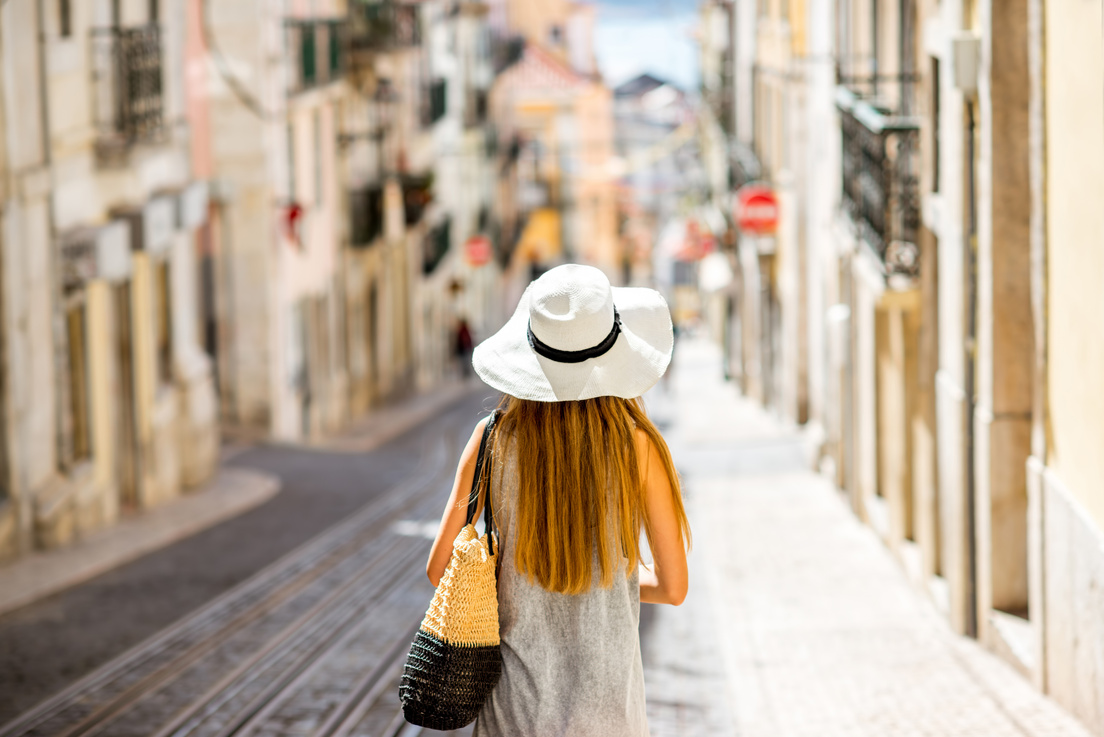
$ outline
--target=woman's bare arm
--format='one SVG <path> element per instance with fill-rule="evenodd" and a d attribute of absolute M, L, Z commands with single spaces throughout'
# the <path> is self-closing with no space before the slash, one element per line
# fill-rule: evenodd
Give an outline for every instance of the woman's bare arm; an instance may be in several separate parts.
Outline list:
<path fill-rule="evenodd" d="M 644 469 L 645 501 L 652 528 L 649 540 L 653 561 L 652 567 L 640 566 L 640 598 L 642 602 L 680 605 L 685 599 L 688 588 L 688 576 L 685 546 L 680 534 L 671 485 L 659 454 L 652 446 L 650 438 L 643 431 L 637 430 L 636 437 L 639 457 L 645 458 Z"/>
<path fill-rule="evenodd" d="M 461 455 L 451 493 L 432 547 L 426 570 L 429 580 L 436 587 L 444 573 L 452 554 L 453 543 L 463 527 L 466 519 L 468 497 L 470 493 L 480 443 L 487 418 L 479 422 Z"/>

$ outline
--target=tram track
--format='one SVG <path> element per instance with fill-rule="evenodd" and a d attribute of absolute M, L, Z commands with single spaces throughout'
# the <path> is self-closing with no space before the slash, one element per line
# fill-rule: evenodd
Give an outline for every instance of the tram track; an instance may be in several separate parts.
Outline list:
<path fill-rule="evenodd" d="M 448 461 L 459 452 L 455 436 L 436 433 L 424 449 L 420 473 L 393 488 L 342 523 L 325 532 L 184 619 L 97 670 L 0 729 L 0 737 L 227 737 L 231 735 L 306 734 L 279 728 L 288 719 L 287 708 L 328 684 L 346 652 L 357 651 L 362 660 L 343 665 L 369 671 L 338 690 L 337 703 L 310 734 L 353 734 L 346 725 L 352 717 L 380 702 L 396 661 L 401 662 L 428 598 L 425 591 L 407 585 L 424 578 L 420 572 L 429 541 L 393 534 L 389 526 L 401 516 L 427 521 L 439 513 L 442 492 L 452 477 Z M 371 634 L 378 652 L 369 653 L 357 639 Z"/>

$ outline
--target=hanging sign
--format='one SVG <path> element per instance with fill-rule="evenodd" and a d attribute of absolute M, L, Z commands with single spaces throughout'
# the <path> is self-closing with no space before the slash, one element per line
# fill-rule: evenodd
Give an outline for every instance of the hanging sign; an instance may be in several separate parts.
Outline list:
<path fill-rule="evenodd" d="M 737 198 L 736 209 L 736 220 L 741 230 L 746 233 L 758 235 L 768 235 L 776 232 L 779 220 L 779 204 L 776 194 L 771 188 L 761 185 L 749 184 L 741 188 L 736 194 Z"/>

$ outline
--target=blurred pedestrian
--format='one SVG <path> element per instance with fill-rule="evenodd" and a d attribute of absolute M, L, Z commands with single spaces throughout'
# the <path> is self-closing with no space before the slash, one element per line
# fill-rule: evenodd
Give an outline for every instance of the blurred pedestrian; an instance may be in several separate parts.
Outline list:
<path fill-rule="evenodd" d="M 454 351 L 459 363 L 462 377 L 467 380 L 471 373 L 471 360 L 474 344 L 472 334 L 467 321 L 464 317 L 460 317 L 457 323 L 455 331 Z"/>
<path fill-rule="evenodd" d="M 658 381 L 670 362 L 673 339 L 670 313 L 660 293 L 644 288 L 612 288 L 600 270 L 567 264 L 549 271 L 528 286 L 513 317 L 499 332 L 474 349 L 474 368 L 485 382 L 506 394 L 493 436 L 490 494 L 498 544 L 498 606 L 503 675 L 475 721 L 475 737 L 538 735 L 542 737 L 640 737 L 648 734 L 638 625 L 640 602 L 680 604 L 688 591 L 686 553 L 691 534 L 671 453 L 638 398 Z M 463 526 L 485 419 L 478 424 L 461 457 L 452 492 L 426 568 L 436 586 L 450 561 L 452 543 Z M 654 564 L 642 564 L 640 530 L 646 533 Z"/>

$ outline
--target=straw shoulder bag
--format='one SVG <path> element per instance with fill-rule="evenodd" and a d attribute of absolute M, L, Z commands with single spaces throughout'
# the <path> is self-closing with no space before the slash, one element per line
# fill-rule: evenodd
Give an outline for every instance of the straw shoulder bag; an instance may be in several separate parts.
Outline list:
<path fill-rule="evenodd" d="M 400 684 L 399 692 L 405 719 L 412 724 L 436 730 L 455 730 L 470 724 L 499 680 L 502 668 L 499 633 L 496 569 L 490 487 L 490 463 L 484 463 L 497 415 L 497 409 L 488 420 L 481 439 L 469 501 L 465 525 L 454 542 L 452 556 L 409 651 Z M 485 535 L 479 536 L 473 524 L 481 487 L 487 488 L 484 508 Z"/>

